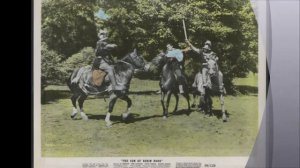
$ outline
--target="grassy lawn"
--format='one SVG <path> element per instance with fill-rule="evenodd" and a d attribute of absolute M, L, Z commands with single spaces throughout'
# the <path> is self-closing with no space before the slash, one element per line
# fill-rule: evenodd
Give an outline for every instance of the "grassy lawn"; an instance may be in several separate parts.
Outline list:
<path fill-rule="evenodd" d="M 157 81 L 133 79 L 129 95 L 133 102 L 132 113 L 131 117 L 127 123 L 120 122 L 120 115 L 125 109 L 126 103 L 120 100 L 116 104 L 111 118 L 114 123 L 112 128 L 106 128 L 104 120 L 108 103 L 101 99 L 96 98 L 92 96 L 87 99 L 84 105 L 85 112 L 89 117 L 88 121 L 80 120 L 80 114 L 76 120 L 71 120 L 70 115 L 72 108 L 70 98 L 70 93 L 66 86 L 50 86 L 46 88 L 46 103 L 42 105 L 41 117 L 42 135 L 42 155 L 48 157 L 56 157 L 71 156 L 82 157 L 119 156 L 234 156 L 249 155 L 254 143 L 257 134 L 258 110 L 257 85 L 257 76 L 252 74 L 246 78 L 233 80 L 235 84 L 242 94 L 235 96 L 225 96 L 225 107 L 229 115 L 229 122 L 223 123 L 221 119 L 216 116 L 209 117 L 195 110 L 188 116 L 183 109 L 187 109 L 187 103 L 180 95 L 179 104 L 179 110 L 175 113 L 171 113 L 167 120 L 162 120 L 162 108 L 160 102 L 160 95 L 155 93 L 159 89 Z M 213 109 L 216 114 L 220 114 L 220 106 L 218 98 L 214 96 L 213 101 Z M 174 97 L 171 97 L 170 111 L 172 111 L 174 104 Z"/>

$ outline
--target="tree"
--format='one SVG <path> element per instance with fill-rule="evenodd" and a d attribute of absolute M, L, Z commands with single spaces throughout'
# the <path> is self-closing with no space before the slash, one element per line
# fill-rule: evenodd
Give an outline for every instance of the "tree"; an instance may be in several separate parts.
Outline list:
<path fill-rule="evenodd" d="M 53 50 L 62 55 L 63 60 L 69 57 L 83 48 L 89 46 L 94 47 L 96 43 L 97 39 L 97 34 L 95 13 L 97 9 L 96 4 L 96 0 L 44 0 L 42 3 L 42 41 L 46 43 L 51 51 Z"/>
<path fill-rule="evenodd" d="M 243 33 L 241 56 L 238 63 L 242 66 L 246 66 L 247 68 L 248 69 L 254 73 L 258 72 L 257 71 L 258 53 L 258 36 L 257 21 L 256 21 L 254 13 L 252 12 L 252 8 L 250 3 L 249 1 L 246 5 L 245 4 L 240 12 L 239 10 L 240 17 L 242 24 L 241 32 Z"/>
<path fill-rule="evenodd" d="M 166 44 L 171 43 L 174 47 L 183 49 L 187 47 L 183 39 L 185 39 L 182 26 L 182 19 L 186 20 L 185 21 L 189 40 L 197 47 L 201 48 L 206 40 L 212 41 L 212 48 L 219 58 L 218 64 L 224 75 L 224 82 L 227 88 L 232 86 L 232 79 L 236 77 L 243 77 L 250 71 L 257 72 L 257 55 L 258 45 L 257 24 L 249 1 L 241 0 L 145 0 L 44 0 L 42 4 L 42 42 L 47 45 L 47 50 L 56 53 L 57 57 L 61 57 L 60 62 L 67 63 L 69 57 L 79 58 L 79 56 L 72 56 L 85 47 L 95 47 L 97 39 L 97 30 L 102 26 L 108 28 L 111 42 L 118 44 L 118 49 L 114 54 L 117 58 L 121 58 L 135 48 L 149 61 L 153 58 L 162 50 L 166 50 Z M 187 53 L 185 60 L 186 74 L 191 82 L 194 76 L 201 68 L 201 63 L 199 57 L 192 53 Z M 101 9 L 109 16 L 106 20 L 96 19 L 95 14 Z M 60 70 L 64 73 L 69 71 L 67 67 Z M 69 64 L 63 64 L 63 67 L 67 66 Z"/>
<path fill-rule="evenodd" d="M 74 69 L 82 67 L 89 65 L 91 65 L 95 57 L 95 53 L 93 48 L 89 47 L 85 47 L 77 53 L 75 54 L 74 54 L 66 60 L 61 63 L 60 70 L 62 73 L 62 81 L 66 81 L 67 78 L 70 77 L 70 76 Z"/>
<path fill-rule="evenodd" d="M 56 52 L 52 50 L 49 50 L 47 45 L 44 43 L 42 43 L 41 58 L 41 85 L 42 91 L 47 85 L 51 84 L 55 84 L 60 82 L 61 81 L 61 77 L 62 75 L 60 61 L 61 63 L 61 55 L 60 55 Z"/>
<path fill-rule="evenodd" d="M 219 58 L 219 65 L 224 74 L 224 82 L 227 87 L 233 86 L 231 80 L 235 77 L 242 77 L 251 70 L 255 72 L 257 61 L 257 25 L 249 1 L 246 3 L 242 0 L 190 0 L 186 1 L 178 0 L 134 0 L 130 1 L 126 0 L 101 0 L 101 6 L 111 18 L 103 23 L 110 30 L 111 40 L 119 45 L 117 56 L 120 57 L 134 48 L 137 48 L 149 60 L 153 58 L 160 50 L 165 50 L 166 43 L 171 43 L 176 47 L 185 48 L 184 35 L 182 25 L 182 19 L 185 19 L 189 40 L 199 48 L 202 47 L 204 42 L 208 39 L 213 43 L 213 51 L 216 52 Z M 187 56 L 186 61 L 186 71 L 190 81 L 201 66 L 196 56 Z"/>

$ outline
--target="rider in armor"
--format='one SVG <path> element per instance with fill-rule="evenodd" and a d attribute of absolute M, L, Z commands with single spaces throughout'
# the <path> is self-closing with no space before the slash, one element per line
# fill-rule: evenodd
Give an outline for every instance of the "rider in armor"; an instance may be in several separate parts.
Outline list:
<path fill-rule="evenodd" d="M 177 79 L 179 86 L 179 90 L 180 94 L 182 94 L 184 93 L 183 86 L 184 80 L 185 80 L 182 72 L 183 56 L 183 54 L 181 50 L 173 48 L 174 47 L 170 44 L 167 45 L 167 50 L 166 57 L 170 58 L 173 61 L 177 61 L 175 62 L 179 64 L 179 68 L 176 68 L 175 70 L 175 74 L 178 80 Z"/>
<path fill-rule="evenodd" d="M 108 39 L 107 32 L 106 30 L 100 30 L 98 35 L 99 39 L 97 42 L 96 49 L 95 48 L 96 57 L 94 60 L 93 65 L 93 69 L 100 69 L 106 72 L 107 73 L 109 78 L 112 85 L 112 90 L 118 90 L 115 76 L 113 67 L 112 65 L 114 62 L 110 55 L 111 51 L 117 47 L 117 45 L 108 43 Z"/>
<path fill-rule="evenodd" d="M 188 45 L 189 45 L 192 50 L 201 55 L 205 62 L 207 63 L 208 60 L 215 60 L 213 61 L 217 62 L 218 58 L 216 55 L 216 53 L 211 50 L 212 45 L 211 41 L 207 40 L 205 43 L 203 48 L 201 49 L 199 49 L 195 47 L 187 40 L 186 41 Z M 202 71 L 203 82 L 203 86 L 206 87 L 208 84 L 208 70 L 206 66 L 203 66 Z"/>

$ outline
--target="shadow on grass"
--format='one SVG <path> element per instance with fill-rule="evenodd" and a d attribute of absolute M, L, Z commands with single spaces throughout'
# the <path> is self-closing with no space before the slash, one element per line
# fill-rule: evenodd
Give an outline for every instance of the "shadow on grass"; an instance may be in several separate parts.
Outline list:
<path fill-rule="evenodd" d="M 211 115 L 203 111 L 196 110 L 190 109 L 192 110 L 183 109 L 181 110 L 179 110 L 175 112 L 169 114 L 169 116 L 173 116 L 174 114 L 174 116 L 179 115 L 185 115 L 189 116 L 191 113 L 195 111 L 203 113 L 203 114 L 208 116 Z M 212 113 L 211 117 L 215 116 L 218 119 L 222 119 L 222 111 L 219 109 L 215 110 L 217 109 L 212 109 Z M 230 113 L 227 112 L 227 110 L 225 110 L 225 113 L 228 118 L 230 118 Z"/>
<path fill-rule="evenodd" d="M 240 85 L 236 85 L 235 87 L 236 91 L 237 91 L 242 94 L 246 95 L 253 94 L 258 94 L 258 87 L 254 86 Z"/>
<path fill-rule="evenodd" d="M 57 101 L 57 100 L 62 99 L 70 99 L 72 95 L 72 93 L 70 91 L 66 90 L 47 90 L 43 92 L 41 103 L 44 104 L 50 104 Z M 108 94 L 105 94 L 101 95 L 94 95 L 88 96 L 87 100 L 92 99 L 99 99 L 108 98 Z M 71 101 L 70 102 L 71 104 Z"/>
<path fill-rule="evenodd" d="M 106 115 L 100 115 L 86 114 L 88 116 L 89 120 L 105 120 Z M 110 118 L 111 121 L 120 121 L 122 119 L 121 116 L 117 116 L 111 115 Z"/>
<path fill-rule="evenodd" d="M 71 95 L 72 95 L 70 91 L 68 90 L 47 90 L 43 92 L 42 97 L 41 103 L 44 104 L 49 104 L 56 101 L 60 99 L 70 99 Z M 241 85 L 236 85 L 235 88 L 236 92 L 246 95 L 250 95 L 249 94 L 253 95 L 257 95 L 258 93 L 258 87 L 253 86 Z M 131 91 L 129 92 L 129 96 L 132 95 L 158 95 L 156 92 L 158 91 L 148 90 L 146 91 Z M 104 95 L 96 96 L 90 96 L 86 99 L 95 99 L 108 98 L 108 94 L 102 94 Z M 234 95 L 236 94 L 228 93 L 230 95 Z"/>
<path fill-rule="evenodd" d="M 212 115 L 216 117 L 218 118 L 216 119 L 222 119 L 222 111 L 218 109 L 219 110 L 214 110 L 213 108 L 212 113 Z M 230 118 L 230 114 L 226 111 L 228 110 L 225 110 L 225 113 L 228 118 Z"/>
<path fill-rule="evenodd" d="M 186 115 L 188 116 L 193 112 L 192 108 L 191 110 L 185 109 L 180 109 L 182 110 L 178 110 L 169 114 L 169 116 Z"/>
<path fill-rule="evenodd" d="M 71 92 L 67 90 L 45 90 L 47 91 L 43 91 L 41 102 L 43 104 L 51 104 L 49 103 L 54 102 L 60 99 L 69 99 L 71 96 Z"/>
<path fill-rule="evenodd" d="M 125 123 L 127 124 L 144 121 L 149 119 L 156 118 L 161 118 L 164 116 L 162 115 L 155 115 L 142 117 L 138 117 L 141 115 L 139 114 L 131 113 L 125 121 L 123 120 L 121 116 L 117 116 L 111 115 L 110 119 L 113 123 L 114 121 L 113 125 L 121 123 Z M 175 112 L 169 114 L 169 117 L 179 115 L 190 115 L 192 111 L 193 110 L 188 110 L 182 109 L 184 110 L 179 110 Z M 106 115 L 99 115 L 87 114 L 90 120 L 105 120 Z"/>
<path fill-rule="evenodd" d="M 55 102 L 60 99 L 70 99 L 72 95 L 72 93 L 68 90 L 47 90 L 43 92 L 42 97 L 42 104 L 50 104 L 51 102 Z M 156 94 L 157 91 L 130 91 L 129 93 L 129 97 L 131 95 L 151 95 Z M 108 93 L 106 93 L 104 94 L 94 96 L 96 95 L 87 96 L 89 97 L 86 99 L 94 99 L 109 98 Z"/>
<path fill-rule="evenodd" d="M 121 116 L 117 116 L 111 115 L 110 120 L 114 122 L 113 125 L 121 123 L 126 123 L 126 124 L 138 122 L 154 118 L 161 117 L 163 116 L 159 115 L 155 115 L 142 117 L 138 117 L 141 115 L 139 114 L 131 113 L 125 121 L 123 120 Z M 88 116 L 90 120 L 105 120 L 106 115 L 95 115 L 87 114 L 87 116 Z"/>
<path fill-rule="evenodd" d="M 129 91 L 129 95 L 133 94 L 138 95 L 148 95 L 157 94 L 157 91 L 153 91 L 149 90 L 150 91 Z"/>

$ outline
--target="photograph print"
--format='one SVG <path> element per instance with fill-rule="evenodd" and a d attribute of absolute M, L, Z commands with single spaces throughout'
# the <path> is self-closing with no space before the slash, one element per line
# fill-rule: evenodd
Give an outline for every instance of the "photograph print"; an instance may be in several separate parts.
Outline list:
<path fill-rule="evenodd" d="M 39 110 L 34 112 L 39 121 L 37 138 L 41 145 L 34 149 L 39 151 L 40 158 L 119 157 L 248 157 L 254 145 L 259 128 L 260 119 L 259 104 L 260 90 L 261 85 L 259 76 L 266 71 L 259 66 L 259 36 L 257 19 L 254 12 L 254 4 L 249 0 L 131 0 L 43 0 L 35 2 L 41 13 L 34 13 L 40 17 L 40 38 L 37 43 L 41 54 L 34 57 L 40 61 L 39 91 L 40 95 Z"/>

